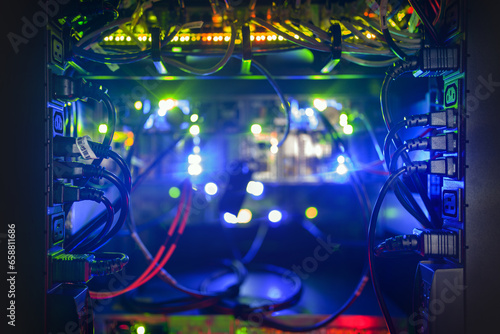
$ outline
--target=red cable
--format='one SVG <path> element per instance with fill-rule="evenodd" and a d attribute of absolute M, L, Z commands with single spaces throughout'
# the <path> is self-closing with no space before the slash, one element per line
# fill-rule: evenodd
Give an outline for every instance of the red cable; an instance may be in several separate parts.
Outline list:
<path fill-rule="evenodd" d="M 364 172 L 370 173 L 378 175 L 384 175 L 386 176 L 391 174 L 387 171 L 382 171 L 371 169 L 363 169 Z"/>
<path fill-rule="evenodd" d="M 428 134 L 434 129 L 431 128 L 426 129 L 422 134 L 419 135 L 420 139 L 421 138 Z"/>
<path fill-rule="evenodd" d="M 182 221 L 181 222 L 176 239 L 171 245 L 167 253 L 163 259 L 160 263 L 154 270 L 154 271 L 149 274 L 144 280 L 143 284 L 148 281 L 153 277 L 162 269 L 173 253 L 176 247 L 178 240 L 183 233 L 190 213 L 192 196 L 189 196 L 187 205 L 186 206 L 185 214 Z"/>
<path fill-rule="evenodd" d="M 136 288 L 146 283 L 160 271 L 172 255 L 176 247 L 177 241 L 184 231 L 191 207 L 192 193 L 192 189 L 189 182 L 187 182 L 184 187 L 183 191 L 176 215 L 170 227 L 166 240 L 159 249 L 153 260 L 139 278 L 134 281 L 131 285 L 123 289 L 111 292 L 97 292 L 91 291 L 90 294 L 91 298 L 96 299 L 105 299 L 114 297 L 120 295 Z M 185 213 L 178 230 L 178 234 L 174 243 L 172 243 L 162 261 L 157 265 L 159 260 L 163 254 L 170 239 L 173 235 L 181 214 L 184 203 L 186 192 L 189 192 L 188 202 L 186 206 Z"/>

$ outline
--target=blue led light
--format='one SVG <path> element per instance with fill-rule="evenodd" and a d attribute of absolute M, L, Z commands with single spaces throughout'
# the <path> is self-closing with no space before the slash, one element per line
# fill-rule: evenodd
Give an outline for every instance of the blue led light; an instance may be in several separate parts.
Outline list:
<path fill-rule="evenodd" d="M 144 129 L 149 129 L 153 127 L 154 123 L 154 115 L 150 115 L 148 119 L 145 123 L 144 125 Z"/>
<path fill-rule="evenodd" d="M 151 104 L 150 100 L 144 100 L 143 103 L 143 113 L 146 114 L 150 112 L 151 108 Z"/>

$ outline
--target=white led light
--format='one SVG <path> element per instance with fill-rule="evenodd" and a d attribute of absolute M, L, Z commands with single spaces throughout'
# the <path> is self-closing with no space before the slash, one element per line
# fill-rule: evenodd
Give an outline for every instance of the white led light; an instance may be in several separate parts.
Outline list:
<path fill-rule="evenodd" d="M 345 164 L 341 164 L 337 167 L 336 171 L 339 175 L 343 175 L 347 173 L 348 171 L 348 170 Z"/>
<path fill-rule="evenodd" d="M 216 184 L 212 182 L 210 182 L 205 185 L 204 189 L 207 194 L 212 196 L 216 194 L 218 190 L 218 188 Z"/>
<path fill-rule="evenodd" d="M 197 164 L 190 164 L 188 168 L 188 173 L 193 176 L 196 176 L 201 174 L 203 170 L 201 166 Z"/>
<path fill-rule="evenodd" d="M 245 224 L 251 221 L 252 217 L 252 212 L 248 209 L 241 209 L 238 214 L 237 219 L 238 223 Z"/>
<path fill-rule="evenodd" d="M 202 160 L 201 156 L 196 154 L 190 154 L 188 157 L 188 163 L 191 164 L 200 164 Z"/>
<path fill-rule="evenodd" d="M 339 125 L 344 127 L 345 126 L 348 124 L 348 116 L 345 114 L 341 114 L 339 118 Z"/>
<path fill-rule="evenodd" d="M 314 98 L 313 104 L 316 109 L 320 111 L 324 111 L 327 107 L 327 101 L 323 99 L 316 98 L 315 100 Z"/>
<path fill-rule="evenodd" d="M 255 135 L 260 134 L 262 132 L 262 128 L 261 125 L 257 124 L 253 124 L 251 127 L 251 132 Z"/>
<path fill-rule="evenodd" d="M 348 135 L 352 134 L 353 132 L 353 126 L 349 124 L 348 124 L 343 127 L 343 132 Z"/>
<path fill-rule="evenodd" d="M 236 216 L 228 212 L 224 213 L 223 217 L 226 222 L 230 224 L 237 224 L 238 222 L 238 220 Z"/>
<path fill-rule="evenodd" d="M 264 190 L 264 186 L 262 182 L 254 181 L 250 181 L 247 185 L 246 191 L 250 194 L 256 196 L 261 196 Z"/>
<path fill-rule="evenodd" d="M 274 222 L 272 223 L 276 223 L 280 221 L 281 221 L 282 217 L 282 213 L 278 210 L 273 210 L 269 212 L 268 217 L 269 221 Z"/>
<path fill-rule="evenodd" d="M 200 133 L 200 129 L 198 125 L 194 125 L 190 127 L 189 131 L 191 135 L 195 136 L 199 134 Z"/>

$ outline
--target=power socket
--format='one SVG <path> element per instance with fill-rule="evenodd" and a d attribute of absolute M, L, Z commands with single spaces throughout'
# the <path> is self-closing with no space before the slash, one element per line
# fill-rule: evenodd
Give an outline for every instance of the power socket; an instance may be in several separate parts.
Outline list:
<path fill-rule="evenodd" d="M 64 238 L 65 230 L 64 215 L 59 215 L 52 218 L 52 243 L 55 244 L 61 242 Z"/>
<path fill-rule="evenodd" d="M 456 191 L 445 190 L 443 193 L 443 215 L 453 217 L 457 217 L 458 207 L 458 195 Z"/>
<path fill-rule="evenodd" d="M 457 96 L 458 98 L 458 89 L 457 82 L 454 82 L 446 86 L 444 94 L 444 104 L 445 108 L 449 108 L 456 107 L 456 106 L 458 102 Z"/>
<path fill-rule="evenodd" d="M 65 45 L 65 41 L 68 39 L 64 37 L 63 32 L 58 28 L 53 25 L 49 24 L 47 27 L 48 32 L 46 41 L 48 49 L 48 67 L 56 74 L 62 75 L 66 66 L 65 57 L 66 50 Z"/>
<path fill-rule="evenodd" d="M 461 208 L 462 204 L 462 188 L 444 188 L 442 195 L 442 214 L 444 218 L 460 221 L 462 220 Z"/>
<path fill-rule="evenodd" d="M 52 55 L 52 60 L 57 64 L 63 66 L 64 60 L 63 49 L 63 45 L 62 41 L 58 38 L 56 36 L 52 35 L 52 49 L 51 47 Z"/>

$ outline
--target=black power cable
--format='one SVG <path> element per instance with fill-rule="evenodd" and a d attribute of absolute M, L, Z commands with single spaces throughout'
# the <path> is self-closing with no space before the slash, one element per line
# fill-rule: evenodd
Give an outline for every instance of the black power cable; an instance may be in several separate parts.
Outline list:
<path fill-rule="evenodd" d="M 414 70 L 418 69 L 418 59 L 415 57 L 411 57 L 405 61 L 397 61 L 387 70 L 386 75 L 382 84 L 380 95 L 380 100 L 382 115 L 386 124 L 387 130 L 392 131 L 393 123 L 389 107 L 388 93 L 391 82 L 403 74 Z M 415 174 L 411 174 L 410 177 L 416 188 L 429 214 L 431 227 L 437 228 L 440 222 L 440 218 L 435 210 L 419 177 Z M 396 148 L 404 144 L 395 130 L 393 136 L 394 137 L 393 141 L 396 147 Z M 411 165 L 411 161 L 407 152 L 402 152 L 402 158 L 407 165 Z M 401 184 L 398 180 L 398 186 Z"/>
<path fill-rule="evenodd" d="M 384 199 L 390 188 L 395 182 L 407 169 L 403 167 L 394 172 L 388 179 L 380 191 L 371 216 L 368 233 L 368 255 L 370 275 L 375 293 L 381 310 L 390 333 L 391 334 L 396 334 L 396 330 L 391 318 L 388 308 L 384 300 L 378 280 L 374 269 L 373 256 L 373 250 L 375 246 L 375 232 L 377 219 Z"/>
<path fill-rule="evenodd" d="M 102 203 L 106 205 L 105 206 L 107 211 L 107 217 L 108 217 L 102 229 L 97 236 L 80 245 L 80 244 L 77 246 L 83 249 L 89 247 L 94 243 L 99 242 L 110 230 L 113 224 L 114 218 L 114 213 L 113 206 L 109 199 L 102 195 L 101 199 Z M 96 229 L 89 227 L 90 228 L 90 232 L 97 230 Z M 79 243 L 84 240 L 80 238 L 80 241 L 74 241 Z"/>
<path fill-rule="evenodd" d="M 109 95 L 104 91 L 100 89 L 96 91 L 96 99 L 103 102 L 108 112 L 107 121 L 107 130 L 104 138 L 102 144 L 108 147 L 111 145 L 116 127 L 116 111 L 113 103 Z M 100 158 L 95 160 L 91 163 L 95 166 L 99 166 L 104 158 Z"/>
<path fill-rule="evenodd" d="M 389 171 L 392 172 L 396 169 L 398 159 L 407 149 L 407 145 L 401 145 L 394 153 L 392 159 L 390 163 Z"/>
<path fill-rule="evenodd" d="M 116 223 L 106 236 L 96 243 L 91 246 L 93 247 L 85 247 L 84 251 L 94 251 L 100 248 L 106 244 L 121 228 L 125 222 L 128 213 L 129 205 L 129 194 L 126 188 L 120 179 L 114 174 L 108 171 L 104 171 L 102 176 L 113 184 L 119 190 L 120 194 L 121 205 L 120 214 Z"/>
<path fill-rule="evenodd" d="M 300 299 L 302 291 L 302 282 L 296 273 L 274 265 L 264 264 L 254 264 L 249 266 L 249 268 L 256 271 L 273 273 L 285 279 L 289 282 L 292 283 L 293 289 L 289 296 L 275 303 L 271 302 L 268 304 L 257 306 L 253 306 L 226 298 L 222 298 L 218 303 L 213 306 L 213 309 L 224 314 L 232 314 L 237 318 L 241 318 L 251 322 L 255 315 L 262 315 L 268 312 L 273 312 L 289 308 L 295 305 Z M 206 292 L 209 283 L 214 279 L 227 273 L 221 272 L 214 276 L 209 278 L 202 282 L 200 290 Z"/>
<path fill-rule="evenodd" d="M 124 181 L 126 188 L 129 193 L 131 192 L 131 174 L 126 162 L 125 161 L 120 155 L 115 152 L 111 150 L 109 150 L 108 154 L 110 159 L 111 159 L 117 164 L 121 171 L 123 175 Z"/>
<path fill-rule="evenodd" d="M 67 247 L 71 252 L 83 253 L 97 250 L 109 241 L 122 227 L 127 217 L 129 205 L 129 195 L 125 186 L 119 178 L 111 172 L 104 170 L 102 176 L 116 186 L 120 193 L 120 200 L 113 204 L 114 213 L 120 210 L 120 214 L 117 221 L 110 231 L 105 236 L 99 240 L 94 240 L 89 244 L 80 246 L 81 242 L 101 225 L 102 225 L 105 218 L 105 213 L 102 213 L 77 234 L 75 234 L 73 239 L 69 243 Z"/>
<path fill-rule="evenodd" d="M 325 326 L 336 319 L 350 307 L 360 295 L 369 279 L 368 266 L 365 266 L 362 277 L 354 291 L 345 303 L 333 314 L 329 316 L 325 319 L 315 324 L 307 326 L 297 327 L 284 324 L 262 314 L 262 325 L 276 329 L 288 332 L 307 332 L 316 330 Z"/>
<path fill-rule="evenodd" d="M 420 206 L 416 201 L 408 188 L 405 183 L 398 179 L 395 186 L 395 194 L 398 200 L 407 211 L 425 227 L 431 227 L 430 223 L 425 214 L 420 207 Z M 391 129 L 385 139 L 383 148 L 384 152 L 384 158 L 388 171 L 391 171 L 391 164 L 390 147 L 394 138 L 397 134 L 399 130 L 403 129 L 409 122 L 402 121 L 395 124 Z"/>

